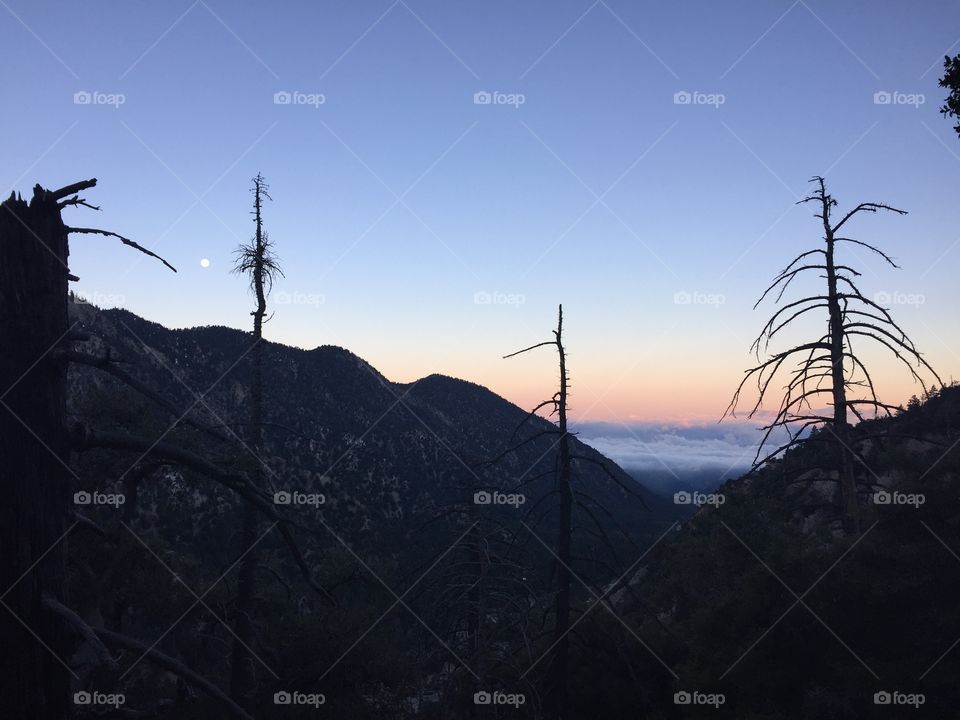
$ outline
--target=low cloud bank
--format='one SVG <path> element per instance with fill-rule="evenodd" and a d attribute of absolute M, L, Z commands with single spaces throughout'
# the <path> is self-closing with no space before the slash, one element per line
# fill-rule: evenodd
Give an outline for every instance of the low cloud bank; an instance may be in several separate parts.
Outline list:
<path fill-rule="evenodd" d="M 704 474 L 719 479 L 739 475 L 751 466 L 762 436 L 755 423 L 734 422 L 721 424 L 677 425 L 658 423 L 643 423 L 621 424 L 601 422 L 580 423 L 574 430 L 579 433 L 579 438 L 609 457 L 634 475 L 666 475 L 672 478 L 668 485 L 700 485 Z"/>

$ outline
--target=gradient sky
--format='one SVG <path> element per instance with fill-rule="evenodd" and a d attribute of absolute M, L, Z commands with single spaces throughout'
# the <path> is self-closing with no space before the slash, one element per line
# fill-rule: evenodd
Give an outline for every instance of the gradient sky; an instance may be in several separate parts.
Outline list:
<path fill-rule="evenodd" d="M 822 236 L 811 206 L 795 206 L 813 174 L 824 174 L 842 209 L 862 201 L 882 201 L 910 210 L 909 216 L 865 216 L 849 228 L 855 237 L 878 243 L 904 268 L 896 272 L 861 251 L 849 257 L 861 270 L 864 293 L 889 293 L 900 321 L 946 380 L 959 374 L 956 271 L 960 262 L 960 142 L 938 112 L 944 93 L 937 86 L 944 54 L 960 47 L 960 5 L 952 0 L 922 2 L 790 0 L 641 2 L 619 0 L 527 2 L 425 0 L 249 3 L 216 0 L 69 4 L 0 0 L 2 187 L 27 193 L 35 182 L 53 188 L 90 176 L 101 182 L 86 198 L 104 211 L 69 210 L 68 222 L 114 229 L 157 251 L 180 269 L 178 275 L 104 237 L 76 237 L 71 258 L 77 291 L 104 306 L 119 305 L 172 328 L 216 323 L 248 329 L 252 304 L 244 282 L 229 274 L 234 247 L 251 235 L 249 179 L 262 170 L 274 195 L 264 218 L 287 273 L 276 289 L 268 339 L 310 348 L 322 344 L 345 345 L 394 380 L 409 381 L 437 371 L 478 382 L 525 406 L 552 394 L 557 371 L 550 352 L 502 361 L 500 355 L 550 337 L 558 302 L 564 302 L 575 416 L 580 420 L 698 422 L 718 419 L 749 357 L 746 351 L 769 311 L 750 308 L 775 272 Z M 875 376 L 886 397 L 899 403 L 915 391 L 906 375 L 881 358 Z M 523 105 L 473 103 L 479 91 L 523 94 Z M 675 104 L 674 94 L 681 91 L 723 95 L 723 104 Z M 279 91 L 323 95 L 323 104 L 274 104 Z M 874 104 L 880 91 L 922 95 L 923 104 Z M 76 104 L 77 92 L 122 95 L 123 104 Z"/>

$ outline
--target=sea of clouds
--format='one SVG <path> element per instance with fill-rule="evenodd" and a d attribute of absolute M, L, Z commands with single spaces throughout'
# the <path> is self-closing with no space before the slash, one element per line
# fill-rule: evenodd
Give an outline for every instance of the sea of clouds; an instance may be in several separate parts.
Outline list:
<path fill-rule="evenodd" d="M 723 480 L 740 475 L 752 466 L 762 434 L 758 429 L 759 423 L 734 422 L 691 424 L 583 422 L 573 428 L 580 439 L 613 460 L 639 480 L 654 489 L 664 491 L 679 488 L 701 488 L 720 484 Z"/>

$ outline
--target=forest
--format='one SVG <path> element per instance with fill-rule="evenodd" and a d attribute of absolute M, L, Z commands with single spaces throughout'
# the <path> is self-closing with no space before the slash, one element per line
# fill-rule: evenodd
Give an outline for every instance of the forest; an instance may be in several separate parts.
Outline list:
<path fill-rule="evenodd" d="M 893 227 L 908 211 L 890 197 L 859 199 L 857 187 L 836 187 L 828 174 L 812 176 L 798 205 L 808 213 L 807 241 L 755 283 L 754 336 L 731 338 L 751 354 L 716 418 L 759 425 L 749 471 L 700 491 L 657 492 L 578 436 L 570 409 L 581 355 L 569 353 L 583 329 L 571 320 L 563 286 L 556 287 L 552 323 L 500 358 L 506 368 L 532 355 L 550 362 L 551 373 L 538 379 L 542 401 L 523 408 L 481 385 L 440 374 L 397 383 L 349 349 L 329 344 L 308 350 L 266 339 L 264 330 L 288 308 L 274 290 L 287 270 L 268 166 L 249 181 L 250 237 L 233 252 L 232 281 L 247 289 L 249 326 L 170 328 L 122 308 L 101 307 L 75 292 L 71 258 L 89 252 L 142 254 L 138 273 L 159 272 L 176 284 L 179 269 L 161 250 L 121 233 L 96 195 L 112 181 L 106 176 L 12 194 L 0 206 L 0 462 L 5 497 L 0 506 L 0 718 L 270 719 L 275 718 L 534 718 L 547 720 L 711 717 L 744 719 L 960 718 L 960 613 L 960 387 L 915 344 L 901 310 L 862 289 L 865 256 L 895 276 L 910 247 L 889 248 L 858 230 L 865 218 Z M 960 136 L 960 54 L 943 60 L 940 112 Z M 908 401 L 882 394 L 874 363 L 877 356 L 888 358 L 917 391 Z"/>

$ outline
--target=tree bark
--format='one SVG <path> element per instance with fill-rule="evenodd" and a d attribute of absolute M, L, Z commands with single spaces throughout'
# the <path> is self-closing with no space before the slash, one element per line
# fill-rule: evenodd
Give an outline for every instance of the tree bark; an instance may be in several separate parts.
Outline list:
<path fill-rule="evenodd" d="M 255 689 L 256 675 L 250 650 L 255 640 L 254 613 L 256 585 L 256 570 L 259 563 L 259 553 L 250 549 L 258 539 L 260 528 L 258 511 L 253 505 L 241 501 L 242 513 L 240 552 L 244 554 L 239 570 L 236 604 L 235 636 L 232 650 L 230 696 L 241 705 L 248 708 Z M 258 305 L 253 312 L 254 324 L 253 328 L 252 371 L 250 390 L 250 424 L 247 436 L 247 442 L 251 451 L 249 476 L 256 489 L 262 487 L 262 469 L 260 463 L 262 440 L 263 355 L 262 328 L 266 307 L 264 256 L 266 251 L 262 220 L 262 196 L 265 191 L 262 178 L 259 174 L 254 182 L 255 250 L 252 283 Z"/>
<path fill-rule="evenodd" d="M 559 310 L 558 325 L 555 335 L 559 357 L 560 383 L 558 398 L 559 462 L 558 488 L 560 501 L 560 513 L 557 546 L 557 571 L 558 583 L 555 603 L 554 652 L 548 676 L 547 717 L 551 720 L 560 720 L 564 715 L 568 669 L 571 583 L 571 543 L 573 494 L 571 484 L 571 463 L 567 422 L 567 376 L 565 351 L 562 341 L 562 305 Z"/>
<path fill-rule="evenodd" d="M 855 476 L 848 446 L 849 439 L 847 414 L 846 379 L 844 375 L 844 322 L 838 294 L 837 271 L 834 258 L 835 244 L 834 230 L 830 222 L 831 197 L 823 194 L 823 222 L 825 230 L 826 252 L 825 261 L 828 285 L 828 302 L 833 412 L 833 429 L 839 475 L 840 504 L 843 510 L 845 530 L 850 534 L 859 534 L 859 511 Z"/>
<path fill-rule="evenodd" d="M 65 665 L 66 637 L 40 605 L 44 594 L 61 601 L 64 594 L 65 539 L 71 500 L 66 463 L 69 450 L 64 420 L 66 409 L 66 365 L 55 360 L 51 353 L 68 332 L 68 230 L 62 222 L 56 194 L 36 186 L 30 204 L 12 196 L 0 206 L 0 336 L 4 340 L 0 360 L 0 479 L 4 493 L 0 508 L 0 543 L 4 557 L 0 567 L 0 649 L 0 676 L 3 690 L 0 696 L 0 717 L 62 719 L 69 713 L 70 672 Z"/>

